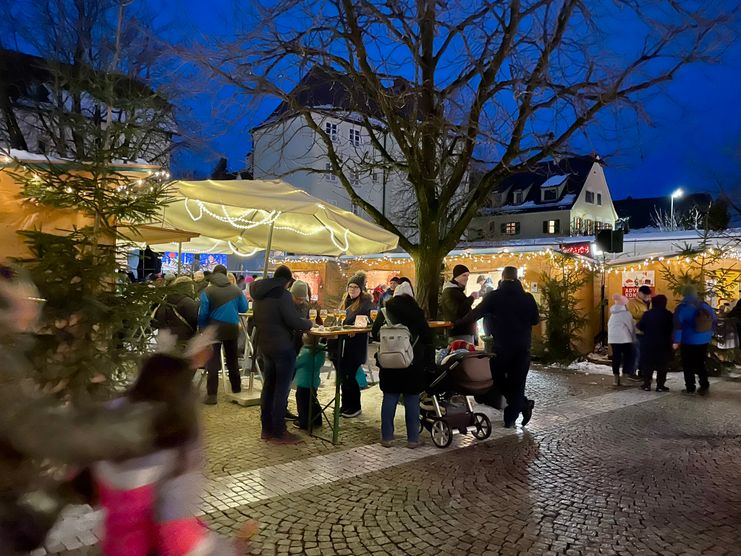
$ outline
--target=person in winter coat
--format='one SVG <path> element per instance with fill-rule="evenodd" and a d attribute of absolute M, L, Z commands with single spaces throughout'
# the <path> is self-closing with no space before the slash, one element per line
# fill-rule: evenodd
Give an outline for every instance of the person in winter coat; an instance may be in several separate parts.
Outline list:
<path fill-rule="evenodd" d="M 451 340 L 461 339 L 471 344 L 475 344 L 476 326 L 476 321 L 471 322 L 467 320 L 465 324 L 458 322 L 470 312 L 477 295 L 466 296 L 465 291 L 470 274 L 469 268 L 459 264 L 454 267 L 451 281 L 447 282 L 443 287 L 440 302 L 440 309 L 443 320 L 455 323 L 448 333 Z"/>
<path fill-rule="evenodd" d="M 192 279 L 186 276 L 181 276 L 176 279 L 170 288 L 172 292 L 167 295 L 165 300 L 155 312 L 153 326 L 161 331 L 165 330 L 172 334 L 182 343 L 189 341 L 195 334 L 198 328 L 199 303 L 194 299 L 194 285 Z"/>
<path fill-rule="evenodd" d="M 683 300 L 676 308 L 674 314 L 674 330 L 673 335 L 674 349 L 679 348 L 686 387 L 682 392 L 688 394 L 694 393 L 696 389 L 695 374 L 698 376 L 699 384 L 698 394 L 705 395 L 709 389 L 709 384 L 706 366 L 708 347 L 712 339 L 717 323 L 717 316 L 714 310 L 706 303 L 698 298 L 697 291 L 694 286 L 688 285 L 682 289 Z"/>
<path fill-rule="evenodd" d="M 239 314 L 247 312 L 248 308 L 248 302 L 239 288 L 228 281 L 226 266 L 216 265 L 209 279 L 209 285 L 200 293 L 199 326 L 202 330 L 211 325 L 216 326 L 218 343 L 214 346 L 213 354 L 207 365 L 207 395 L 203 403 L 214 406 L 217 402 L 219 375 L 221 367 L 221 351 L 223 347 L 232 393 L 241 393 L 241 379 L 238 360 L 239 325 L 240 319 Z"/>
<path fill-rule="evenodd" d="M 204 272 L 199 270 L 199 271 L 194 272 L 193 277 L 195 288 L 195 292 L 196 298 L 200 299 L 200 295 L 203 290 L 208 286 L 208 281 Z"/>
<path fill-rule="evenodd" d="M 325 349 L 317 342 L 319 337 L 303 334 L 303 345 L 297 357 L 295 377 L 296 393 L 296 400 L 298 415 L 296 426 L 301 429 L 309 429 L 309 410 L 311 406 L 312 419 L 312 428 L 322 427 L 322 409 L 317 397 L 316 391 L 321 382 L 320 373 L 325 361 Z"/>
<path fill-rule="evenodd" d="M 639 287 L 635 297 L 629 299 L 627 306 L 628 311 L 630 312 L 635 324 L 637 325 L 644 313 L 649 310 L 651 303 L 651 288 L 645 284 Z M 638 379 L 640 375 L 635 372 L 640 369 L 642 372 L 642 367 L 640 366 L 643 334 L 638 328 L 636 331 L 636 341 L 634 344 L 634 362 L 633 371 L 636 376 L 628 378 Z"/>
<path fill-rule="evenodd" d="M 492 375 L 494 382 L 502 391 L 507 401 L 507 406 L 504 411 L 504 427 L 513 428 L 518 417 L 522 414 L 522 426 L 527 425 L 531 419 L 535 402 L 525 396 L 526 381 L 529 369 L 532 328 L 540 322 L 538 307 L 531 293 L 526 292 L 519 281 L 516 268 L 509 266 L 503 269 L 501 281 L 497 290 L 493 290 L 485 296 L 480 304 L 463 319 L 455 324 L 460 325 L 477 322 L 481 318 L 488 317 L 492 327 L 493 347 L 496 356 L 491 361 Z"/>
<path fill-rule="evenodd" d="M 417 448 L 420 444 L 419 434 L 420 410 L 420 394 L 427 386 L 428 371 L 434 366 L 434 336 L 426 320 L 424 312 L 416 302 L 411 284 L 407 282 L 401 282 L 396 286 L 393 297 L 386 303 L 383 311 L 374 323 L 372 333 L 375 339 L 379 338 L 380 330 L 386 322 L 386 316 L 391 323 L 406 326 L 410 331 L 414 345 L 414 355 L 411 366 L 405 369 L 385 369 L 379 365 L 380 388 L 383 393 L 381 412 L 381 444 L 385 447 L 391 447 L 394 439 L 394 419 L 399 400 L 403 395 L 408 448 Z"/>
<path fill-rule="evenodd" d="M 642 333 L 640 357 L 641 361 L 640 366 L 643 378 L 643 390 L 650 391 L 653 373 L 656 371 L 657 380 L 656 385 L 656 392 L 670 391 L 665 385 L 667 372 L 672 356 L 673 315 L 667 308 L 667 298 L 663 295 L 656 295 L 651 302 L 651 308 L 643 314 L 637 325 L 638 330 Z"/>
<path fill-rule="evenodd" d="M 610 316 L 608 322 L 608 342 L 612 350 L 613 385 L 619 386 L 621 382 L 620 375 L 620 369 L 622 365 L 624 377 L 633 376 L 633 345 L 636 337 L 634 320 L 627 308 L 628 299 L 624 296 L 615 293 L 613 299 L 614 303 L 610 310 Z"/>
<path fill-rule="evenodd" d="M 307 331 L 312 327 L 311 321 L 300 317 L 287 286 L 292 280 L 292 273 L 288 267 L 281 265 L 275 271 L 273 278 L 258 280 L 250 284 L 250 291 L 254 306 L 254 322 L 257 329 L 257 345 L 263 359 L 263 373 L 264 379 L 261 402 L 262 439 L 281 444 L 295 444 L 300 442 L 300 438 L 286 431 L 285 422 L 287 403 L 295 368 L 296 354 L 294 343 L 294 332 L 298 330 Z"/>
<path fill-rule="evenodd" d="M 343 348 L 338 360 L 338 355 L 333 348 L 335 344 L 330 345 L 330 355 L 340 376 L 342 387 L 342 400 L 341 415 L 346 418 L 353 418 L 362 414 L 360 389 L 356 377 L 359 368 L 366 363 L 367 357 L 368 333 L 362 333 L 346 337 L 342 343 Z M 365 292 L 366 276 L 361 272 L 353 276 L 349 281 L 347 287 L 347 293 L 341 307 L 345 312 L 344 326 L 354 326 L 357 316 L 364 315 L 370 323 L 370 313 L 372 306 L 372 296 Z"/>

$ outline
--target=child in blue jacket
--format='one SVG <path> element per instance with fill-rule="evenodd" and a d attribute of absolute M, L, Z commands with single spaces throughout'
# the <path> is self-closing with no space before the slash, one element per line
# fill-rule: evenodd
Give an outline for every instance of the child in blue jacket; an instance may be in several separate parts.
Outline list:
<path fill-rule="evenodd" d="M 319 344 L 316 336 L 303 334 L 303 345 L 297 357 L 295 378 L 296 390 L 296 399 L 298 414 L 297 426 L 305 430 L 309 429 L 309 407 L 312 406 L 312 414 L 313 428 L 320 427 L 322 422 L 321 406 L 317 398 L 316 390 L 320 384 L 320 373 L 325 361 L 325 348 Z"/>

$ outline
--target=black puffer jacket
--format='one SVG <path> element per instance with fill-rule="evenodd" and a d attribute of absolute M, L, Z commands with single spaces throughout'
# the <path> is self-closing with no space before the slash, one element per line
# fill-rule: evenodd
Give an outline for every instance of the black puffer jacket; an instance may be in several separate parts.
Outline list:
<path fill-rule="evenodd" d="M 463 319 L 455 324 L 462 326 L 474 323 L 485 316 L 490 316 L 495 351 L 522 350 L 529 350 L 531 343 L 532 327 L 539 323 L 539 313 L 537 305 L 532 295 L 524 290 L 520 282 L 516 280 L 501 281 L 498 288 L 485 295 L 481 303 Z"/>
<path fill-rule="evenodd" d="M 427 386 L 429 373 L 434 364 L 434 339 L 433 334 L 427 323 L 424 313 L 413 297 L 406 295 L 393 296 L 386 302 L 385 309 L 392 323 L 405 325 L 412 334 L 414 344 L 414 357 L 412 365 L 406 369 L 386 369 L 380 368 L 380 388 L 383 392 L 409 394 L 420 394 Z M 383 313 L 379 312 L 378 317 L 374 323 L 372 332 L 374 339 L 378 340 L 380 336 L 380 330 L 386 321 Z"/>
<path fill-rule="evenodd" d="M 470 312 L 474 299 L 470 296 L 466 296 L 464 289 L 460 285 L 453 281 L 445 282 L 441 296 L 440 305 L 441 316 L 445 320 L 454 323 L 453 327 L 449 331 L 449 335 L 453 336 L 462 335 L 473 335 L 476 331 L 476 325 L 475 321 L 471 323 L 463 323 L 459 324 L 458 321 L 464 317 Z"/>
<path fill-rule="evenodd" d="M 198 324 L 198 313 L 199 307 L 198 303 L 190 294 L 186 287 L 178 286 L 188 286 L 192 289 L 191 283 L 173 286 L 174 291 L 166 296 L 165 302 L 160 305 L 155 313 L 153 325 L 160 330 L 167 330 L 174 334 L 181 343 L 189 340 L 195 335 Z"/>
<path fill-rule="evenodd" d="M 310 330 L 312 326 L 311 321 L 300 317 L 291 295 L 286 288 L 287 280 L 280 278 L 271 278 L 256 281 L 250 284 L 250 294 L 253 300 L 254 322 L 257 329 L 258 348 L 264 353 L 271 354 L 294 349 L 293 336 L 296 330 Z"/>

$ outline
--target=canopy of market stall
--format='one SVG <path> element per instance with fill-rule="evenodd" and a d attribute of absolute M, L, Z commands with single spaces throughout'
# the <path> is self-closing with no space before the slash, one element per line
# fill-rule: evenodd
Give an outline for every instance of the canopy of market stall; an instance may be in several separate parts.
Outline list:
<path fill-rule="evenodd" d="M 266 248 L 285 252 L 328 256 L 359 255 L 389 251 L 397 247 L 398 237 L 350 212 L 325 202 L 281 180 L 230 180 L 224 181 L 206 180 L 202 181 L 178 181 L 173 183 L 175 200 L 163 209 L 162 224 L 168 228 L 196 232 L 203 238 L 220 241 L 227 250 L 238 255 L 248 256 Z"/>

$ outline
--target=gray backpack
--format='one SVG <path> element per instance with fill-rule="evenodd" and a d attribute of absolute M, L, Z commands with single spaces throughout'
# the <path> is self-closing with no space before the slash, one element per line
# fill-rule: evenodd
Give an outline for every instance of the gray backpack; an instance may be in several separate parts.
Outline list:
<path fill-rule="evenodd" d="M 416 340 L 412 341 L 412 335 L 408 327 L 400 324 L 393 324 L 390 320 L 385 307 L 382 311 L 386 323 L 380 328 L 380 346 L 377 357 L 380 367 L 387 369 L 405 369 L 411 366 L 414 356 L 414 347 L 416 344 Z"/>

